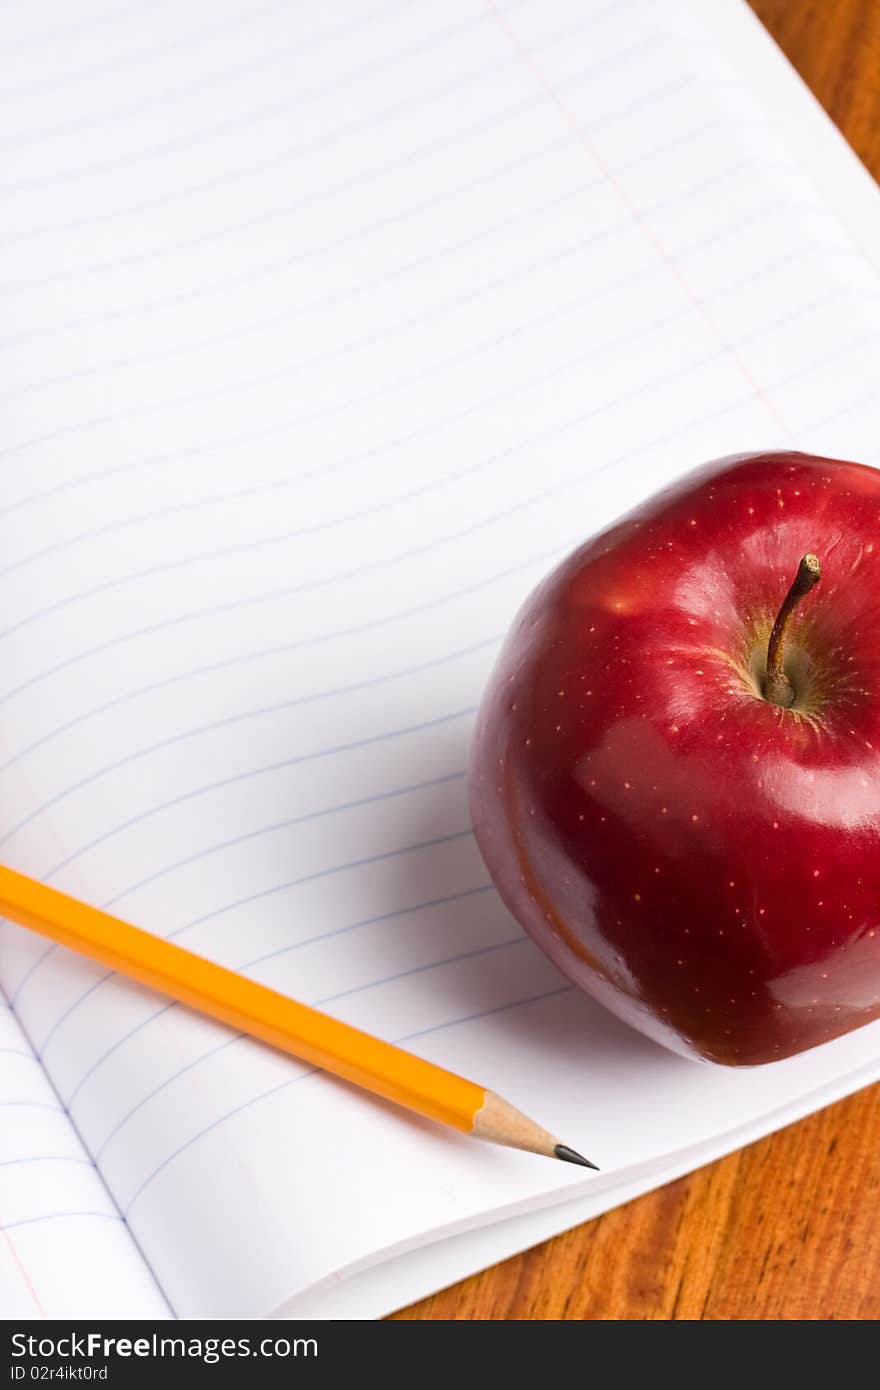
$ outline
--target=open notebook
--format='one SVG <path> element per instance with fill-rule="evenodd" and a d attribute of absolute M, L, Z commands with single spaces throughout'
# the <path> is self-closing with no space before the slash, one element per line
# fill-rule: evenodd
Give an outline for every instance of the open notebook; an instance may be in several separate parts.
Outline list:
<path fill-rule="evenodd" d="M 576 541 L 685 468 L 717 454 L 783 444 L 871 461 L 880 449 L 880 274 L 868 255 L 880 242 L 877 192 L 739 0 L 446 0 L 125 2 L 7 0 L 0 11 L 0 469 L 0 857 L 12 865 L 494 1087 L 599 1161 L 600 1175 L 478 1145 L 410 1118 L 105 973 L 9 924 L 0 927 L 0 1304 L 8 1315 L 377 1315 L 723 1152 L 880 1075 L 878 1026 L 772 1068 L 736 1073 L 686 1063 L 633 1034 L 567 985 L 500 907 L 468 829 L 464 772 L 473 712 L 502 633 L 527 589 Z"/>

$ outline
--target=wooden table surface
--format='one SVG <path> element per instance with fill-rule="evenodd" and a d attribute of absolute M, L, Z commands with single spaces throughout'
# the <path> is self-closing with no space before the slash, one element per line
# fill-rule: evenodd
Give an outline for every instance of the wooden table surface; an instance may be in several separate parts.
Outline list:
<path fill-rule="evenodd" d="M 408 1319 L 570 1319 L 605 1320 L 678 1319 L 874 1319 L 880 1315 L 880 1088 L 879 1084 L 708 1167 L 448 1289 L 396 1315 Z M 749 0 L 755 10 L 868 167 L 880 181 L 880 0 Z"/>

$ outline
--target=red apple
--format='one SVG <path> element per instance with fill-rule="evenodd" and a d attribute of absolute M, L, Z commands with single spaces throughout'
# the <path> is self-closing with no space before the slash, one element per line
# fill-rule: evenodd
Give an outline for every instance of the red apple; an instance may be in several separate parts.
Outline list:
<path fill-rule="evenodd" d="M 472 757 L 470 789 L 474 828 L 494 881 L 510 910 L 565 974 L 623 1018 L 676 1050 L 731 1065 L 766 1063 L 809 1048 L 880 1017 L 880 548 L 880 472 L 855 464 L 791 452 L 737 457 L 706 465 L 585 544 L 538 586 L 516 619 L 482 702 Z M 768 643 L 782 606 L 774 642 L 775 675 L 767 676 Z"/>

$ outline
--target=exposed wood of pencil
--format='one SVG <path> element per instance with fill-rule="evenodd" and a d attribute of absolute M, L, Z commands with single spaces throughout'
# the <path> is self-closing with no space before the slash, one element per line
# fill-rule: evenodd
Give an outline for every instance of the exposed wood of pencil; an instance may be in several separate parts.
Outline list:
<path fill-rule="evenodd" d="M 10 869 L 0 866 L 0 914 L 221 1022 L 433 1120 L 491 1142 L 591 1166 L 518 1111 L 485 1088 L 214 963 Z"/>
<path fill-rule="evenodd" d="M 560 1143 L 557 1139 L 494 1092 L 486 1090 L 483 1104 L 475 1114 L 471 1131 L 474 1137 L 586 1167 L 596 1169 L 596 1165 L 569 1147 Z"/>

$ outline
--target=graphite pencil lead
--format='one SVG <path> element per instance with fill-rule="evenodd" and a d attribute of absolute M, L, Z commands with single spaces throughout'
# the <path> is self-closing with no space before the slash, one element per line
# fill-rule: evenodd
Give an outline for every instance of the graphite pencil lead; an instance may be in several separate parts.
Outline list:
<path fill-rule="evenodd" d="M 554 1153 L 556 1157 L 564 1161 L 589 1168 L 599 1172 L 598 1166 L 571 1148 L 561 1144 L 556 1144 L 554 1148 Z"/>

